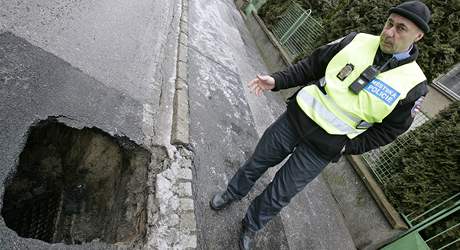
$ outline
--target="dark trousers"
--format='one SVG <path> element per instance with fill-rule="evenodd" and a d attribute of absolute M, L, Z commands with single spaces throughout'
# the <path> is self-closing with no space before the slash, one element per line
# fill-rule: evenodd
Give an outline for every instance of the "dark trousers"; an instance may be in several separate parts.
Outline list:
<path fill-rule="evenodd" d="M 289 122 L 286 112 L 265 131 L 256 148 L 253 154 L 236 173 L 228 184 L 227 191 L 234 199 L 240 199 L 246 196 L 259 177 L 269 168 L 274 166 L 281 162 L 291 154 L 289 158 L 276 174 L 272 181 L 259 196 L 254 199 L 248 209 L 243 222 L 253 231 L 257 231 L 261 229 L 289 203 L 291 199 L 319 174 L 329 161 L 320 157 L 306 144 L 301 141 L 299 136 Z"/>

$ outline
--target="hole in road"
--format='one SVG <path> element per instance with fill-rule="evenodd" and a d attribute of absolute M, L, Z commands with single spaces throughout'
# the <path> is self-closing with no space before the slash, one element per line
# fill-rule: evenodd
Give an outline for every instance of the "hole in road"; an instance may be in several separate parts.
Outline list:
<path fill-rule="evenodd" d="M 52 119 L 38 123 L 30 129 L 26 145 L 19 158 L 19 164 L 14 175 L 8 179 L 3 200 L 2 215 L 8 227 L 14 230 L 22 237 L 39 239 L 51 243 L 62 242 L 66 244 L 79 244 L 97 239 L 108 243 L 123 242 L 137 242 L 145 236 L 147 224 L 147 168 L 151 160 L 151 153 L 126 138 L 116 138 L 98 129 L 92 128 L 77 129 L 69 127 Z"/>

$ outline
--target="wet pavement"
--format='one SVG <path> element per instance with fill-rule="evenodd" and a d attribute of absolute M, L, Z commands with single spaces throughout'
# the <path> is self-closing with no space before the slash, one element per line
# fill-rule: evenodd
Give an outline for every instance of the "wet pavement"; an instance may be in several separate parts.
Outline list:
<path fill-rule="evenodd" d="M 156 141 L 165 141 L 159 130 L 164 130 L 163 120 L 168 120 L 168 112 L 164 112 L 160 106 L 169 105 L 164 102 L 165 96 L 169 97 L 171 89 L 165 88 L 165 85 L 173 85 L 175 74 L 175 65 L 178 30 L 178 20 L 181 1 L 145 0 L 136 1 L 108 0 L 99 1 L 63 0 L 40 1 L 36 0 L 0 0 L 0 33 L 8 31 L 38 47 L 60 58 L 103 84 L 108 88 L 115 89 L 149 107 L 143 108 L 154 117 L 152 135 Z"/>
<path fill-rule="evenodd" d="M 35 45 L 61 58 L 107 85 L 124 92 L 140 101 L 151 100 L 159 81 L 154 81 L 155 66 L 160 63 L 161 51 L 171 25 L 171 18 L 178 2 L 174 1 L 155 1 L 143 0 L 137 1 L 105 0 L 101 1 L 91 0 L 87 1 L 61 0 L 42 1 L 34 0 L 2 0 L 0 14 L 1 30 L 7 30 L 25 39 Z"/>
<path fill-rule="evenodd" d="M 237 27 L 243 25 L 232 1 L 192 1 L 190 5 L 189 22 L 190 29 L 189 36 L 189 64 L 190 126 L 191 141 L 195 154 L 195 177 L 194 186 L 198 233 L 198 245 L 200 249 L 238 249 L 237 240 L 242 218 L 249 203 L 249 199 L 244 199 L 224 211 L 214 212 L 209 207 L 209 199 L 215 191 L 224 189 L 225 185 L 238 168 L 251 153 L 259 137 L 258 128 L 266 127 L 269 123 L 262 124 L 253 114 L 248 100 L 249 94 L 245 84 L 254 74 L 265 70 L 254 47 L 247 47 L 243 38 L 250 40 L 246 33 L 241 34 Z M 276 218 L 258 238 L 257 245 L 258 249 L 288 249 L 286 238 L 280 218 Z M 266 106 L 259 110 L 261 119 L 271 120 L 275 115 L 270 107 Z M 262 191 L 259 186 L 248 196 L 253 198 L 255 193 Z M 274 102 L 274 106 L 282 106 L 279 102 Z M 262 102 L 268 100 L 262 96 Z M 269 181 L 266 176 L 265 182 Z"/>
<path fill-rule="evenodd" d="M 258 73 L 267 72 L 253 39 L 245 27 L 244 21 L 231 0 L 225 1 L 190 1 L 189 67 L 190 121 L 191 142 L 195 153 L 194 170 L 194 186 L 198 233 L 198 245 L 200 249 L 237 249 L 241 223 L 250 201 L 262 191 L 274 175 L 276 168 L 270 170 L 258 182 L 248 196 L 242 200 L 219 212 L 212 211 L 209 206 L 209 200 L 215 191 L 225 189 L 227 183 L 241 165 L 250 155 L 263 131 L 285 110 L 283 101 L 279 95 L 274 93 L 267 93 L 259 98 L 250 93 L 245 84 Z M 279 216 L 275 217 L 256 237 L 256 249 L 354 249 L 354 245 L 335 202 L 326 184 L 320 177 L 308 185 Z"/>

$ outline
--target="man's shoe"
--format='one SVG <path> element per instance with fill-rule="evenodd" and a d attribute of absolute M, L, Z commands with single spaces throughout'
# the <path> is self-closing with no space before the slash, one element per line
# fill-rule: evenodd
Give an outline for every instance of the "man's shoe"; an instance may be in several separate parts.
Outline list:
<path fill-rule="evenodd" d="M 246 226 L 244 222 L 243 221 L 242 231 L 240 235 L 239 245 L 240 249 L 241 250 L 248 250 L 253 249 L 253 241 L 256 233 L 252 231 Z"/>
<path fill-rule="evenodd" d="M 211 200 L 210 203 L 211 208 L 214 210 L 220 210 L 227 206 L 233 202 L 233 200 L 227 192 L 228 191 L 223 191 L 225 192 L 220 192 L 215 194 Z"/>

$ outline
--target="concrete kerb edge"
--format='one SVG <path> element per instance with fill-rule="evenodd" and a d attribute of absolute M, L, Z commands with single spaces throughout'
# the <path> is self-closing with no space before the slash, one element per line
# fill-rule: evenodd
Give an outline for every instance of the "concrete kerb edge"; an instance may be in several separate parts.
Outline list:
<path fill-rule="evenodd" d="M 189 145 L 189 111 L 187 74 L 188 42 L 188 15 L 186 14 L 188 11 L 188 0 L 182 0 L 182 11 L 180 21 L 180 28 L 178 48 L 177 67 L 177 72 L 175 86 L 175 90 L 173 108 L 173 120 L 171 138 L 171 144 L 178 145 Z"/>
<path fill-rule="evenodd" d="M 360 156 L 352 155 L 347 155 L 346 159 L 350 162 L 354 169 L 361 178 L 367 188 L 387 219 L 391 226 L 395 229 L 400 229 L 404 230 L 409 228 L 408 227 L 394 207 L 391 204 L 386 197 L 383 191 L 377 183 L 377 182 L 367 168 Z"/>
<path fill-rule="evenodd" d="M 176 74 L 174 99 L 173 104 L 173 116 L 171 136 L 171 144 L 178 146 L 178 151 L 176 156 L 176 160 L 172 163 L 170 168 L 158 175 L 158 179 L 166 180 L 171 184 L 170 190 L 166 189 L 166 196 L 173 194 L 170 198 L 159 195 L 159 201 L 167 204 L 160 205 L 160 217 L 162 211 L 171 211 L 171 208 L 178 213 L 173 213 L 167 216 L 176 216 L 178 220 L 176 224 L 170 224 L 169 217 L 164 218 L 168 226 L 165 232 L 171 236 L 168 241 L 158 242 L 156 247 L 160 248 L 164 247 L 178 249 L 197 249 L 197 238 L 196 234 L 197 230 L 193 197 L 192 183 L 193 179 L 191 153 L 179 145 L 186 146 L 190 144 L 189 137 L 189 104 L 188 81 L 187 71 L 188 53 L 188 0 L 182 0 L 182 9 L 179 24 L 179 33 L 176 65 L 177 69 Z M 174 201 L 178 202 L 177 207 L 171 206 L 175 203 Z"/>
<path fill-rule="evenodd" d="M 241 17 L 242 16 L 245 21 L 247 17 L 246 16 L 242 9 L 243 5 L 244 7 L 244 2 L 240 0 L 235 0 L 234 2 L 235 6 L 240 13 Z"/>
<path fill-rule="evenodd" d="M 179 44 L 180 42 L 183 46 L 188 48 L 188 35 L 182 32 L 180 32 L 179 39 Z"/>

